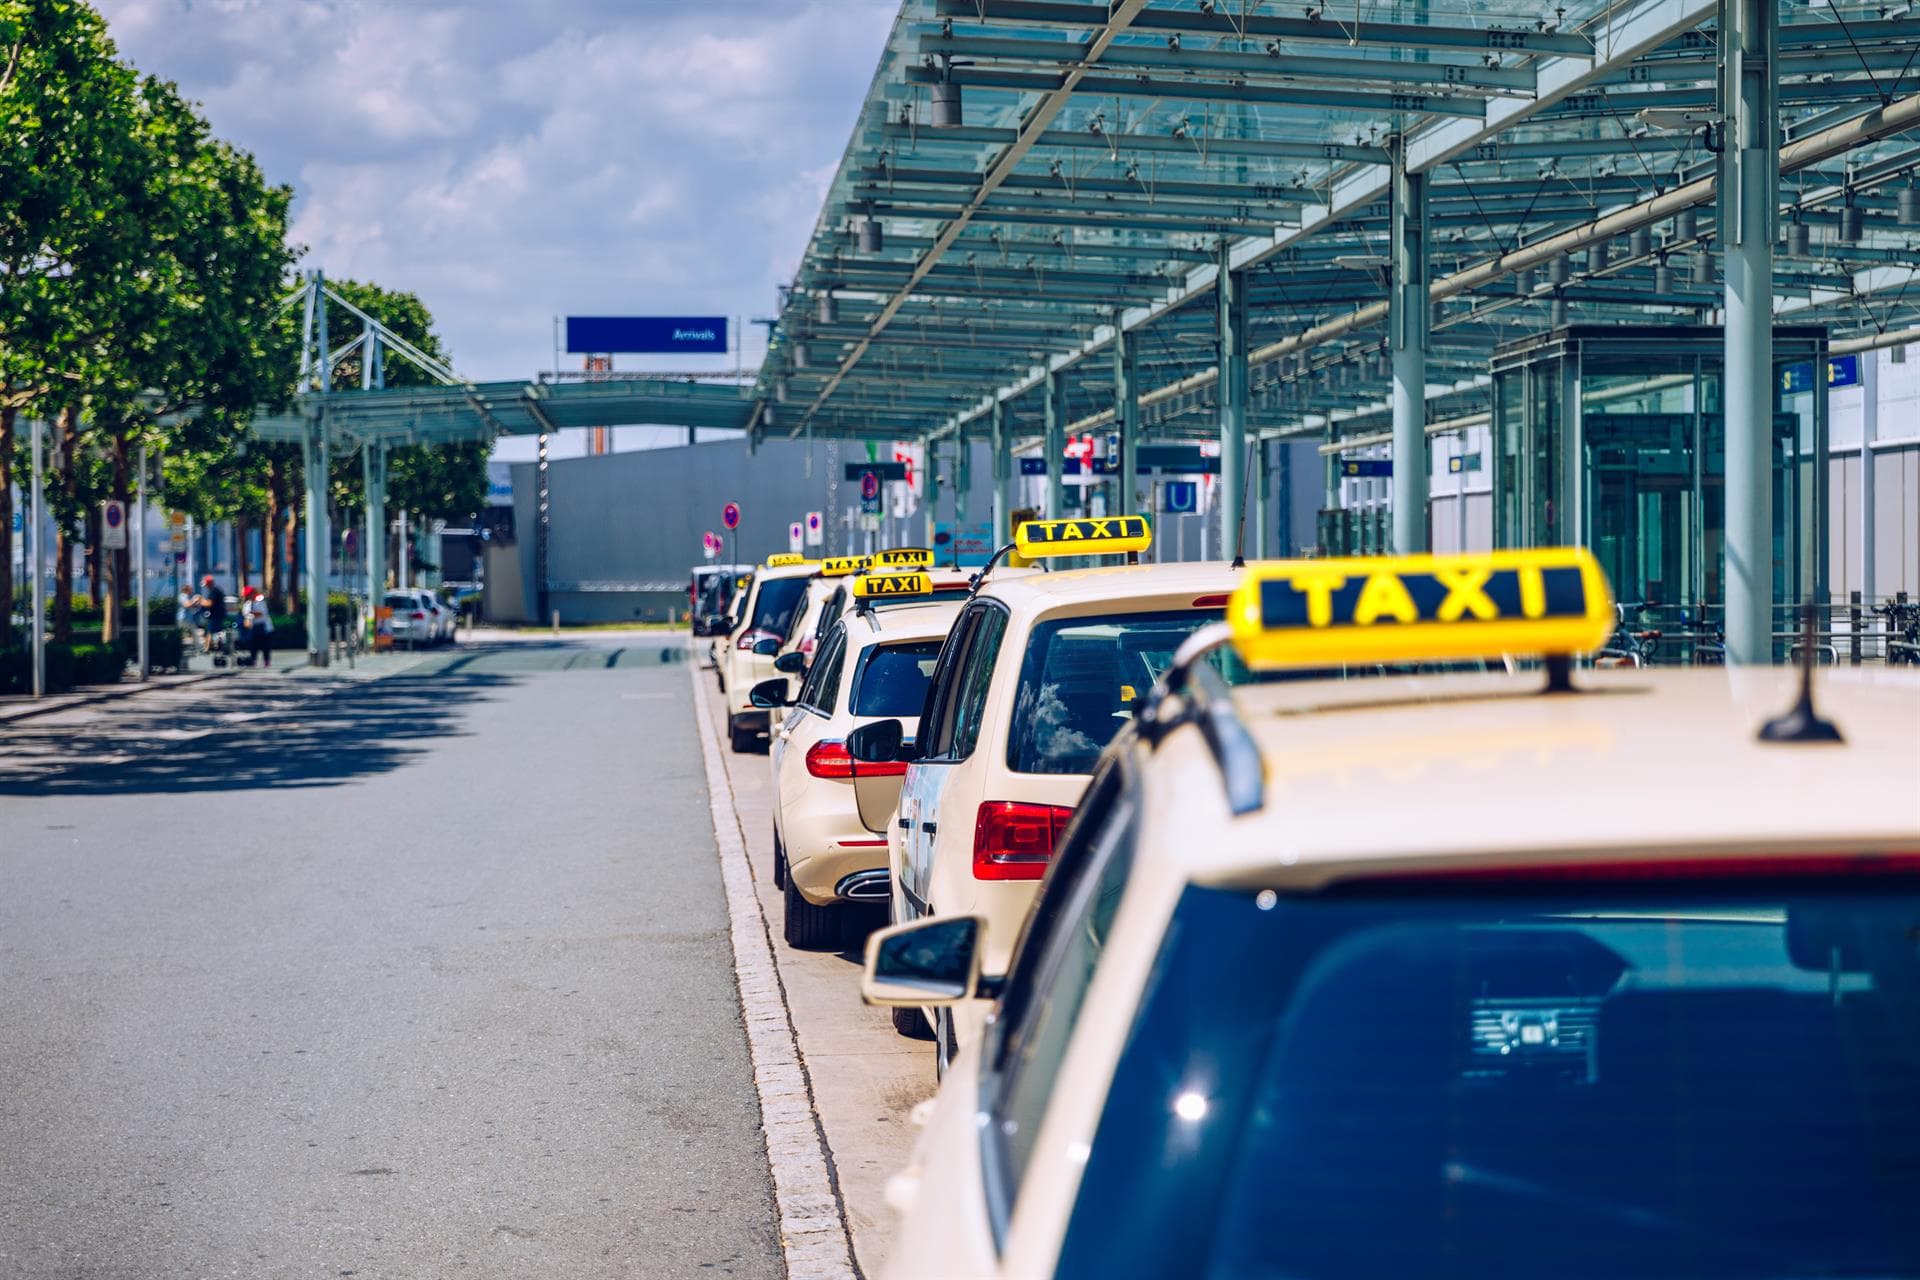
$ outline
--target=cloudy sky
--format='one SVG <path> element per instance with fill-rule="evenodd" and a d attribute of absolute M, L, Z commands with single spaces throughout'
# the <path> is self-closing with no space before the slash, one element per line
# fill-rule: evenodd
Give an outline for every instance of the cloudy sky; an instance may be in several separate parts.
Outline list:
<path fill-rule="evenodd" d="M 419 293 L 434 313 L 459 370 L 475 379 L 524 377 L 552 366 L 552 316 L 570 314 L 772 314 L 775 284 L 792 276 L 897 9 L 896 0 L 98 0 L 123 55 L 141 69 L 174 79 L 203 104 L 216 132 L 257 154 L 270 178 L 296 187 L 294 239 L 307 247 L 306 265 Z M 747 363 L 757 363 L 758 329 L 748 324 Z"/>

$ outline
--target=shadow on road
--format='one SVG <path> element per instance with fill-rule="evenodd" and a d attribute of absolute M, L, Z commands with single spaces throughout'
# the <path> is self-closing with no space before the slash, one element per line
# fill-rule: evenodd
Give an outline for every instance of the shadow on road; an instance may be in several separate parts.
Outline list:
<path fill-rule="evenodd" d="M 78 726 L 21 727 L 0 732 L 0 796 L 104 796 L 329 786 L 396 769 L 428 751 L 428 740 L 457 735 L 464 709 L 519 680 L 503 673 L 445 669 L 315 688 L 305 682 L 269 683 L 242 678 L 219 681 L 138 709 L 131 708 Z"/>

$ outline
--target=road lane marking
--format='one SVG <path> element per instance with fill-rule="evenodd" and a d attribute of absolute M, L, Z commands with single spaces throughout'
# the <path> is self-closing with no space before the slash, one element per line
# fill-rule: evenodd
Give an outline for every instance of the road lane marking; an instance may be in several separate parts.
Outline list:
<path fill-rule="evenodd" d="M 709 790 L 711 816 L 728 907 L 735 976 L 750 1049 L 778 1215 L 781 1241 L 789 1280 L 853 1280 L 852 1247 L 844 1211 L 830 1177 L 811 1092 L 777 974 L 767 922 L 754 889 L 751 870 L 717 736 L 702 698 L 698 666 L 689 664 L 695 695 L 693 708 Z"/>

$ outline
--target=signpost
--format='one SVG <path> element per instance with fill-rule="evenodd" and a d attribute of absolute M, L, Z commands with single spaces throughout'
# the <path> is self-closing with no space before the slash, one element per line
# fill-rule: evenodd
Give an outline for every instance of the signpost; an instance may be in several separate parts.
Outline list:
<path fill-rule="evenodd" d="M 1347 459 L 1340 464 L 1340 474 L 1349 478 L 1379 478 L 1390 477 L 1393 473 L 1393 463 L 1391 459 Z"/>
<path fill-rule="evenodd" d="M 823 545 L 824 539 L 824 520 L 823 513 L 818 511 L 811 511 L 806 514 L 805 521 L 805 545 L 812 547 L 818 547 Z"/>
<path fill-rule="evenodd" d="M 1197 511 L 1198 501 L 1198 483 L 1191 481 L 1165 481 L 1160 486 L 1162 511 L 1169 514 L 1191 514 Z"/>
<path fill-rule="evenodd" d="M 741 520 L 741 510 L 737 503 L 730 501 L 723 506 L 722 522 L 730 536 L 737 530 Z M 736 553 L 731 558 L 734 563 L 738 563 L 738 558 Z M 737 541 L 732 544 L 737 552 Z"/>
<path fill-rule="evenodd" d="M 102 548 L 106 550 L 124 550 L 128 547 L 127 516 L 125 504 L 117 499 L 107 499 L 102 504 Z M 124 584 L 116 584 L 116 589 L 124 590 Z"/>
<path fill-rule="evenodd" d="M 796 553 L 803 553 L 806 537 L 806 527 L 804 522 L 791 522 L 789 526 L 789 551 Z"/>

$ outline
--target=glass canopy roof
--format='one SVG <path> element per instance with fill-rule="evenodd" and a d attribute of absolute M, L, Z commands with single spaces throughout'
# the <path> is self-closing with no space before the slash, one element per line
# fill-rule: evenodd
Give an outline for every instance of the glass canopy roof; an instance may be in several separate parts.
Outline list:
<path fill-rule="evenodd" d="M 1250 309 L 1254 428 L 1266 435 L 1346 435 L 1376 429 L 1384 411 L 1386 195 L 1392 144 L 1426 177 L 1434 325 L 1429 356 L 1430 418 L 1484 409 L 1488 355 L 1500 342 L 1563 323 L 1715 323 L 1721 294 L 1714 230 L 1717 54 L 1713 0 L 1574 0 L 1554 8 L 1448 0 L 1375 3 L 1251 0 L 904 0 L 783 310 L 774 346 L 750 395 L 760 436 L 983 437 L 996 400 L 1023 436 L 1037 433 L 1049 369 L 1074 427 L 1092 428 L 1112 409 L 1114 328 L 1137 332 L 1143 424 L 1151 437 L 1211 435 L 1218 317 L 1212 285 L 1223 262 L 1245 273 Z M 1844 0 L 1828 5 L 1782 4 L 1778 67 L 1783 144 L 1776 292 L 1782 322 L 1828 324 L 1837 338 L 1893 333 L 1920 323 L 1920 291 L 1908 292 L 1920 230 L 1919 149 L 1902 133 L 1920 123 L 1920 19 Z M 1564 253 L 1542 251 L 1605 218 Z"/>

